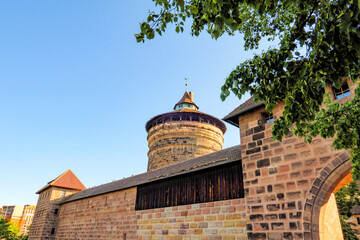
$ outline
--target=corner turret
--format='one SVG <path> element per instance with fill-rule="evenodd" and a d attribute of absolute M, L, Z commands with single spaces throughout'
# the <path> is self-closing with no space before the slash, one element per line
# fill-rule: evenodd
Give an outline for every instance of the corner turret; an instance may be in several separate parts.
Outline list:
<path fill-rule="evenodd" d="M 86 189 L 86 188 L 82 183 L 70 169 L 69 169 L 53 180 L 49 182 L 42 188 L 36 192 L 39 196 L 33 221 L 30 229 L 29 236 L 29 240 L 55 239 L 56 228 L 57 218 L 60 210 L 60 203 L 69 196 Z"/>

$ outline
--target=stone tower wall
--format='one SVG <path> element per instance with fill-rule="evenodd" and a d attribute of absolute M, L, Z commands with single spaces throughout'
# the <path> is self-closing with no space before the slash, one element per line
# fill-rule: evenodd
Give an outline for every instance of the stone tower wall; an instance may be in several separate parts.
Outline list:
<path fill-rule="evenodd" d="M 149 148 L 148 155 L 148 171 L 150 171 L 173 164 L 211 153 L 221 150 L 224 141 L 223 132 L 217 127 L 208 123 L 192 121 L 175 121 L 173 122 L 168 122 L 154 126 L 148 131 L 148 144 Z"/>
<path fill-rule="evenodd" d="M 37 203 L 33 221 L 30 229 L 29 236 L 29 240 L 37 240 L 48 239 L 50 240 L 55 239 L 55 234 L 51 234 L 52 229 L 55 228 L 58 216 L 60 212 L 57 214 L 55 214 L 55 209 L 60 209 L 59 201 L 63 198 L 71 195 L 80 191 L 76 190 L 68 189 L 56 187 L 50 187 L 39 194 L 38 202 Z M 65 196 L 62 195 L 65 190 Z"/>
<path fill-rule="evenodd" d="M 304 140 L 291 133 L 284 137 L 282 142 L 274 141 L 271 134 L 273 122 L 265 123 L 262 116 L 265 111 L 264 107 L 238 117 L 241 139 L 241 152 L 243 165 L 245 193 L 245 201 L 248 219 L 247 227 L 249 240 L 258 239 L 269 239 L 273 240 L 288 239 L 319 239 L 312 234 L 319 234 L 320 225 L 316 225 L 319 221 L 328 226 L 328 219 L 320 219 L 319 210 L 322 206 L 323 202 L 313 200 L 320 194 L 321 200 L 326 199 L 322 196 L 330 196 L 334 192 L 320 192 L 320 188 L 328 184 L 323 182 L 337 169 L 346 169 L 338 174 L 333 174 L 332 178 L 341 179 L 348 173 L 348 168 L 344 167 L 349 161 L 349 154 L 344 150 L 335 150 L 332 145 L 333 139 L 324 139 L 320 137 L 314 138 L 311 144 L 304 143 Z M 349 100 L 354 94 L 355 85 L 348 81 L 352 95 L 339 100 L 340 103 Z M 280 103 L 274 110 L 273 114 L 275 118 L 281 116 L 283 107 Z M 336 204 L 328 204 L 327 211 L 337 213 Z M 335 234 L 342 234 L 341 229 L 336 229 L 340 232 Z"/>

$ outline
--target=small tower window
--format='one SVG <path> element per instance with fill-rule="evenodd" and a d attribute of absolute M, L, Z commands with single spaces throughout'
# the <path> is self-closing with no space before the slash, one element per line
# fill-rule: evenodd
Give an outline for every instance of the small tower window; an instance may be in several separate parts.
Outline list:
<path fill-rule="evenodd" d="M 273 114 L 270 114 L 266 112 L 265 112 L 263 113 L 262 114 L 262 118 L 264 122 L 264 123 L 268 123 L 274 121 L 274 119 Z"/>
<path fill-rule="evenodd" d="M 358 216 L 357 219 L 357 224 L 360 225 L 360 218 Z"/>
<path fill-rule="evenodd" d="M 67 191 L 62 191 L 62 194 L 60 195 L 65 196 L 66 192 Z"/>
<path fill-rule="evenodd" d="M 54 215 L 57 215 L 58 214 L 58 210 L 60 209 L 55 209 L 54 211 Z"/>
<path fill-rule="evenodd" d="M 55 234 L 55 228 L 52 228 L 51 231 L 51 235 Z"/>
<path fill-rule="evenodd" d="M 340 99 L 351 95 L 351 94 L 348 84 L 345 82 L 339 89 L 333 88 L 333 92 L 334 92 L 335 99 Z"/>

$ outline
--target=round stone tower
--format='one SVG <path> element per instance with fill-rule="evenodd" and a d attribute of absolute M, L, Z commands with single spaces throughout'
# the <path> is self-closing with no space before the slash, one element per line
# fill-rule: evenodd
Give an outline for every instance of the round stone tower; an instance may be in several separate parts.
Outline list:
<path fill-rule="evenodd" d="M 225 124 L 220 120 L 210 115 L 198 111 L 198 107 L 193 101 L 193 96 L 192 92 L 185 92 L 182 98 L 174 107 L 174 111 L 156 116 L 147 122 L 146 127 L 148 134 L 147 138 L 149 147 L 148 156 L 148 171 L 150 171 L 173 164 L 203 155 L 215 152 L 221 150 L 224 140 L 223 136 L 226 130 Z"/>

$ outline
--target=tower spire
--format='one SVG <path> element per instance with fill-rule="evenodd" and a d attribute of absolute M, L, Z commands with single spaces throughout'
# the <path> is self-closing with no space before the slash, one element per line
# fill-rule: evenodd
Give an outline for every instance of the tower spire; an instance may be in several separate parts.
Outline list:
<path fill-rule="evenodd" d="M 188 78 L 184 78 L 185 80 L 185 92 L 188 92 L 187 87 L 188 87 L 188 83 L 186 82 L 188 82 Z"/>

